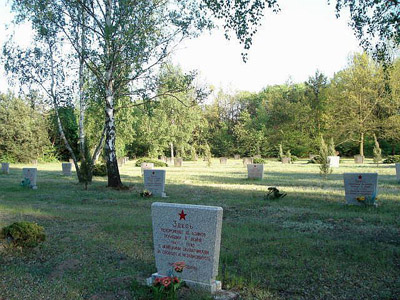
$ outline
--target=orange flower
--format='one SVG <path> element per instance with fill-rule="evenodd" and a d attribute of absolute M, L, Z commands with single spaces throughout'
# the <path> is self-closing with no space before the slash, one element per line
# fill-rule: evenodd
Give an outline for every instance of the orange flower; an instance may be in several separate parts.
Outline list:
<path fill-rule="evenodd" d="M 171 283 L 171 278 L 169 277 L 164 277 L 161 279 L 161 283 L 165 286 L 163 287 L 168 287 Z"/>
<path fill-rule="evenodd" d="M 174 270 L 179 273 L 182 272 L 185 267 L 185 262 L 181 261 L 183 262 L 178 262 L 174 263 Z"/>

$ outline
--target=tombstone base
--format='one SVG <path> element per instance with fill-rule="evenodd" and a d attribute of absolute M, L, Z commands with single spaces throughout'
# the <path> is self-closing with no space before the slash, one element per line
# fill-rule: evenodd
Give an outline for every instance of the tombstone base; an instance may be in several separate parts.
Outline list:
<path fill-rule="evenodd" d="M 209 292 L 212 294 L 222 290 L 222 285 L 221 281 L 216 280 L 211 284 L 188 280 L 184 280 L 188 287 Z M 147 278 L 146 282 L 148 286 L 151 286 L 156 278 L 158 277 L 160 278 L 165 276 L 161 275 L 157 274 L 159 273 L 153 273 L 151 277 Z"/>
<path fill-rule="evenodd" d="M 161 195 L 162 198 L 167 198 L 168 197 L 164 191 Z"/>

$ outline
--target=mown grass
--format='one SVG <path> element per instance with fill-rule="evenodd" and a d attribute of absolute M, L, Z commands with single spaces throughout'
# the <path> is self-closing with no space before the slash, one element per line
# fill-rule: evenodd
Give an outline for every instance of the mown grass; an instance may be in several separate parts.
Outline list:
<path fill-rule="evenodd" d="M 216 159 L 209 169 L 204 161 L 184 163 L 182 168 L 167 167 L 167 198 L 162 199 L 138 197 L 143 187 L 139 169 L 131 161 L 122 167 L 121 172 L 124 183 L 132 187 L 127 191 L 117 191 L 106 188 L 106 178 L 96 178 L 87 192 L 76 182 L 76 178 L 61 176 L 61 164 L 38 164 L 38 190 L 31 190 L 18 186 L 22 176 L 22 165 L 11 165 L 10 175 L 0 175 L 0 227 L 22 220 L 33 221 L 45 227 L 47 240 L 36 249 L 22 252 L 0 249 L 0 299 L 152 299 L 149 289 L 143 285 L 144 279 L 156 270 L 153 253 L 150 205 L 154 201 L 223 206 L 224 212 L 219 277 L 225 289 L 237 291 L 243 299 L 397 299 L 400 293 L 400 184 L 396 182 L 394 165 L 376 166 L 370 161 L 363 165 L 356 165 L 350 160 L 344 160 L 339 168 L 326 180 L 320 179 L 318 165 L 307 165 L 303 160 L 287 166 L 270 160 L 265 165 L 265 178 L 261 181 L 247 180 L 246 170 L 239 160 L 229 159 L 227 165 L 220 165 Z M 375 172 L 379 172 L 379 208 L 350 207 L 345 205 L 342 172 Z M 268 186 L 276 186 L 289 194 L 282 200 L 263 200 Z M 208 297 L 184 291 L 183 299 L 199 299 Z"/>

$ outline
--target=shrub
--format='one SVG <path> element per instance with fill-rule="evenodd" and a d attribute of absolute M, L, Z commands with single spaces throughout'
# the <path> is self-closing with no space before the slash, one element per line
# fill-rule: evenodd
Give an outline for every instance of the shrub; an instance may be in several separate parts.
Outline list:
<path fill-rule="evenodd" d="M 315 156 L 309 160 L 308 161 L 307 163 L 314 164 L 321 164 L 322 162 L 321 156 L 317 155 Z"/>
<path fill-rule="evenodd" d="M 92 171 L 93 176 L 98 176 L 102 177 L 107 176 L 107 169 L 106 164 L 95 164 L 93 167 L 93 173 Z"/>
<path fill-rule="evenodd" d="M 253 164 L 264 164 L 266 161 L 264 159 L 260 158 L 253 158 Z"/>
<path fill-rule="evenodd" d="M 45 241 L 45 235 L 43 227 L 31 222 L 16 222 L 12 224 L 3 228 L 0 232 L 0 238 L 6 240 L 10 245 L 14 247 L 29 248 L 33 248 L 37 246 L 41 242 Z"/>
<path fill-rule="evenodd" d="M 400 155 L 394 155 L 392 156 L 388 156 L 383 162 L 384 164 L 399 163 L 400 163 Z"/>
<path fill-rule="evenodd" d="M 135 164 L 136 167 L 140 167 L 142 163 L 153 163 L 155 167 L 168 167 L 168 164 L 162 161 L 156 160 L 157 159 L 145 158 L 141 158 L 137 160 Z"/>

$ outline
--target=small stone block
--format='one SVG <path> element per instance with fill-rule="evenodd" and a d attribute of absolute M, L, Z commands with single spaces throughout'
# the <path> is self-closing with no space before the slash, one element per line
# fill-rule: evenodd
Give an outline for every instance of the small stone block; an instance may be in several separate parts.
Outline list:
<path fill-rule="evenodd" d="M 331 168 L 339 168 L 340 157 L 338 156 L 328 156 L 328 161 Z"/>
<path fill-rule="evenodd" d="M 371 202 L 375 205 L 375 200 L 378 194 L 378 173 L 344 173 L 345 196 L 347 204 L 363 206 L 363 200 L 365 204 Z M 361 199 L 364 198 L 364 200 Z"/>
<path fill-rule="evenodd" d="M 248 178 L 249 179 L 263 179 L 264 173 L 264 164 L 247 164 Z"/>
<path fill-rule="evenodd" d="M 3 174 L 9 174 L 9 163 L 1 163 L 1 169 Z"/>
<path fill-rule="evenodd" d="M 165 182 L 166 172 L 165 170 L 151 169 L 146 169 L 142 172 L 144 172 L 144 187 L 145 189 L 150 191 L 154 196 L 162 197 L 166 197 L 165 190 Z"/>
<path fill-rule="evenodd" d="M 62 163 L 62 174 L 65 176 L 71 176 L 72 174 L 71 170 L 72 168 L 72 164 L 70 163 Z"/>

